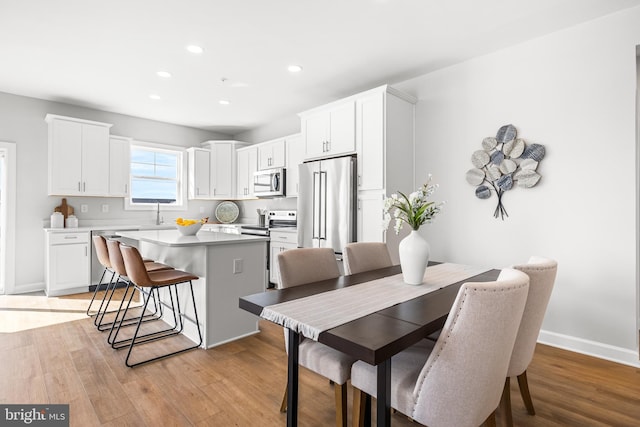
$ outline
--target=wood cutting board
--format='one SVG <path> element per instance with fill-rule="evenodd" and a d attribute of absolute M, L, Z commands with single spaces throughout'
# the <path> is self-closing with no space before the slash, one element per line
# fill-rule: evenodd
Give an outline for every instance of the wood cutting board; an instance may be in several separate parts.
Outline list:
<path fill-rule="evenodd" d="M 62 202 L 61 205 L 54 208 L 54 212 L 61 212 L 63 215 L 65 220 L 69 215 L 73 215 L 74 213 L 74 208 L 71 206 L 67 204 L 67 202 L 66 198 L 62 198 Z"/>

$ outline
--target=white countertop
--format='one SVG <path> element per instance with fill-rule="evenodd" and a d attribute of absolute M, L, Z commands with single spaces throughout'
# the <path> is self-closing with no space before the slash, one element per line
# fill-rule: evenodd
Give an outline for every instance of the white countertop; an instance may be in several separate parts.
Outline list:
<path fill-rule="evenodd" d="M 72 232 L 80 232 L 103 231 L 135 230 L 164 230 L 175 229 L 175 224 L 162 224 L 158 225 L 152 224 L 145 224 L 143 225 L 105 225 L 83 226 L 72 228 L 54 228 L 46 227 L 43 229 L 47 232 L 57 233 Z"/>
<path fill-rule="evenodd" d="M 166 246 L 171 246 L 175 247 L 184 246 L 219 245 L 226 244 L 233 244 L 246 242 L 269 241 L 269 237 L 263 236 L 243 235 L 215 232 L 204 231 L 200 230 L 195 236 L 184 236 L 175 229 L 169 230 L 124 231 L 118 232 L 120 236 L 131 239 Z"/>

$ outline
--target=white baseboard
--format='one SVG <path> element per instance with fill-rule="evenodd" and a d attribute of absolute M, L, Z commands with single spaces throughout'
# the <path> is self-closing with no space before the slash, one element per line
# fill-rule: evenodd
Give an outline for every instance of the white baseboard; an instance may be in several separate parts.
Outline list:
<path fill-rule="evenodd" d="M 213 343 L 206 346 L 207 349 L 209 349 L 225 344 L 235 341 L 239 339 L 251 336 L 260 333 L 260 330 L 255 330 L 257 331 L 252 331 L 229 339 Z M 205 348 L 204 344 L 201 348 Z"/>
<path fill-rule="evenodd" d="M 538 342 L 544 344 L 563 349 L 595 357 L 638 368 L 640 368 L 640 364 L 638 351 L 631 350 L 597 342 L 562 334 L 541 330 L 538 338 Z"/>
<path fill-rule="evenodd" d="M 13 287 L 13 289 L 6 289 L 6 293 L 9 295 L 15 295 L 29 293 L 31 292 L 44 291 L 45 287 L 44 281 L 39 283 L 26 284 L 22 285 Z"/>

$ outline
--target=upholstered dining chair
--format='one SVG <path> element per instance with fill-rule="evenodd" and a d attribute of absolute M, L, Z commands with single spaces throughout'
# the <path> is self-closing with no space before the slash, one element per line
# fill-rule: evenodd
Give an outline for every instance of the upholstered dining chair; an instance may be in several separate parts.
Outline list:
<path fill-rule="evenodd" d="M 393 265 L 386 243 L 376 242 L 357 242 L 350 243 L 345 246 L 343 251 L 345 274 L 354 274 L 366 271 L 389 267 Z"/>
<path fill-rule="evenodd" d="M 299 346 L 299 365 L 327 378 L 333 382 L 336 402 L 336 426 L 347 427 L 347 388 L 346 384 L 350 376 L 351 367 L 355 360 L 347 355 L 311 339 L 301 339 Z M 340 273 L 334 251 L 329 248 L 302 248 L 289 250 L 279 253 L 277 258 L 280 274 L 281 287 L 286 288 L 339 277 Z M 285 390 L 280 410 L 285 413 L 288 389 Z M 285 347 L 287 347 L 287 332 L 285 328 Z"/>
<path fill-rule="evenodd" d="M 520 392 L 527 411 L 531 415 L 536 415 L 529 390 L 526 371 L 533 357 L 539 333 L 554 284 L 557 271 L 557 262 L 550 259 L 534 256 L 529 259 L 527 264 L 514 266 L 513 268 L 523 272 L 529 276 L 530 282 L 527 301 L 514 346 L 504 386 L 501 404 L 501 408 L 505 416 L 507 425 L 512 427 L 513 423 L 510 393 L 510 377 L 517 377 Z"/>
<path fill-rule="evenodd" d="M 394 356 L 391 363 L 391 407 L 415 420 L 430 427 L 447 426 L 477 426 L 485 422 L 490 425 L 495 425 L 495 412 L 500 402 L 501 390 L 527 297 L 529 279 L 525 273 L 512 269 L 504 269 L 496 282 L 464 283 L 460 289 L 437 342 L 425 340 Z M 364 413 L 363 403 L 367 394 L 376 397 L 377 368 L 359 360 L 352 367 L 351 382 L 354 388 L 354 426 L 361 426 Z"/>

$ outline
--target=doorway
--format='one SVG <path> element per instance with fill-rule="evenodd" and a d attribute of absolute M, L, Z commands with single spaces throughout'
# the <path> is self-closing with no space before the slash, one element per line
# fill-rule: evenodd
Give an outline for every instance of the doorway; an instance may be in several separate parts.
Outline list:
<path fill-rule="evenodd" d="M 0 295 L 13 293 L 15 285 L 15 226 L 16 198 L 16 144 L 9 142 L 0 142 Z"/>

